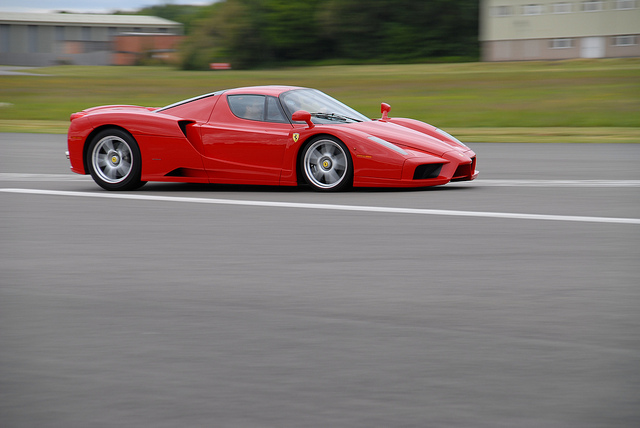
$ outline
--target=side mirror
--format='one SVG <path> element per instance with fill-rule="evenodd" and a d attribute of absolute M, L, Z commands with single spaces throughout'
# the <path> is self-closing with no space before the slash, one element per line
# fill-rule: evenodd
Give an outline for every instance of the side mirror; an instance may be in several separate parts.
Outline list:
<path fill-rule="evenodd" d="M 391 107 L 389 104 L 385 103 L 381 103 L 381 110 L 382 116 L 381 120 L 384 121 L 388 120 L 388 114 L 391 108 Z"/>
<path fill-rule="evenodd" d="M 314 125 L 311 120 L 311 114 L 308 112 L 303 110 L 299 110 L 295 112 L 294 112 L 292 116 L 292 120 L 295 121 L 302 121 L 306 122 L 310 129 L 314 127 Z"/>

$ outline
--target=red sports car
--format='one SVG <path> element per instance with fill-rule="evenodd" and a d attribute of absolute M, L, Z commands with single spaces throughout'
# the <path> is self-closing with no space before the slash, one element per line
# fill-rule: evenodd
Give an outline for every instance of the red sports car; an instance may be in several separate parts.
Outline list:
<path fill-rule="evenodd" d="M 473 180 L 477 175 L 475 153 L 457 139 L 433 126 L 416 120 L 388 117 L 389 105 L 382 103 L 382 118 L 372 120 L 316 89 L 284 86 L 260 86 L 219 91 L 158 108 L 121 105 L 95 107 L 72 114 L 68 137 L 68 154 L 72 172 L 90 174 L 98 185 L 108 190 L 133 190 L 149 181 L 277 185 L 292 186 L 305 184 L 318 191 L 336 191 L 350 187 L 421 187 L 446 184 L 450 181 Z"/>

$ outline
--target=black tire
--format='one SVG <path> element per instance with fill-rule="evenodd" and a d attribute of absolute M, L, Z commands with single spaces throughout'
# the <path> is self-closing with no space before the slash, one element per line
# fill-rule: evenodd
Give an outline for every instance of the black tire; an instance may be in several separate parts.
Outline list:
<path fill-rule="evenodd" d="M 301 152 L 300 163 L 301 161 L 300 170 L 305 182 L 313 189 L 319 191 L 339 191 L 348 188 L 352 185 L 353 175 L 353 165 L 349 150 L 343 142 L 336 138 L 331 136 L 318 136 L 307 143 Z"/>
<path fill-rule="evenodd" d="M 141 158 L 139 146 L 133 137 L 123 130 L 115 128 L 102 130 L 91 140 L 86 153 L 86 163 L 91 176 L 98 185 L 107 190 L 135 190 L 146 183 L 140 180 L 141 174 Z"/>

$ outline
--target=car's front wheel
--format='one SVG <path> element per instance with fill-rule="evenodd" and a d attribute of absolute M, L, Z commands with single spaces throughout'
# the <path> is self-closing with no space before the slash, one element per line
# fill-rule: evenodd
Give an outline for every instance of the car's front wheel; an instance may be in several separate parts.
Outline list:
<path fill-rule="evenodd" d="M 337 191 L 342 190 L 352 185 L 353 169 L 352 160 L 348 149 L 343 142 L 334 137 L 328 136 L 320 136 L 310 141 L 303 150 L 301 159 L 302 165 L 301 169 L 305 182 L 315 190 L 324 191 Z"/>
<path fill-rule="evenodd" d="M 100 132 L 93 138 L 87 150 L 87 166 L 92 177 L 97 184 L 107 190 L 131 190 L 141 187 L 145 182 L 140 181 L 141 171 L 141 157 L 139 148 L 134 138 L 125 131 L 118 129 L 108 129 Z"/>

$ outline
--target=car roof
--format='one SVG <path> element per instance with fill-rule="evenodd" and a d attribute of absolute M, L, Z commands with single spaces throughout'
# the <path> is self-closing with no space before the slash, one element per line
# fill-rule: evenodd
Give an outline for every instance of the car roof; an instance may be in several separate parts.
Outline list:
<path fill-rule="evenodd" d="M 302 87 L 279 85 L 267 85 L 265 86 L 255 86 L 245 87 L 230 89 L 223 91 L 226 95 L 245 94 L 268 95 L 274 96 L 278 96 L 284 92 L 297 89 L 307 89 Z"/>
<path fill-rule="evenodd" d="M 276 97 L 285 92 L 297 89 L 309 89 L 301 87 L 280 85 L 266 85 L 262 86 L 256 86 L 244 87 L 229 89 L 201 95 L 193 98 L 182 100 L 172 104 L 156 109 L 155 112 L 160 112 L 206 98 L 214 96 L 218 96 L 223 94 L 228 95 L 238 95 L 242 94 L 247 95 L 268 95 Z"/>

